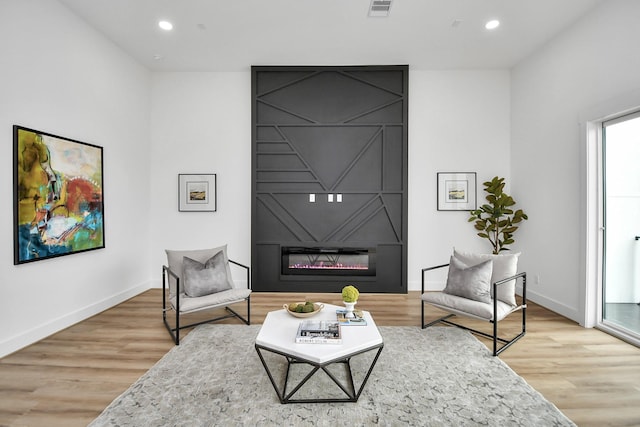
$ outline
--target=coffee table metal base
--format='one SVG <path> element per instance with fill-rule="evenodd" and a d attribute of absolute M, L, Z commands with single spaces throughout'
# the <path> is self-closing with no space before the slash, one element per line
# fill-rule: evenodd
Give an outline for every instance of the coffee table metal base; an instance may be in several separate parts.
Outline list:
<path fill-rule="evenodd" d="M 296 357 L 256 344 L 255 347 L 264 368 L 279 399 L 282 404 L 295 403 L 320 403 L 343 402 L 357 402 L 384 346 L 382 342 L 381 344 L 348 355 L 348 356 L 325 363 L 316 363 L 302 358 Z M 346 397 L 342 398 L 317 398 L 297 399 L 293 396 L 320 370 L 326 373 L 328 376 L 344 393 Z M 354 384 L 350 361 L 352 357 L 376 350 L 377 351 L 358 390 Z M 283 385 L 281 390 L 278 386 L 271 371 L 268 366 L 263 355 L 263 351 L 265 351 L 283 356 L 287 361 L 287 366 Z M 296 385 L 289 391 L 287 391 L 290 379 L 289 375 L 291 366 L 295 364 L 307 364 L 314 368 Z M 342 383 L 327 367 L 335 364 L 343 364 L 346 371 L 346 384 Z"/>

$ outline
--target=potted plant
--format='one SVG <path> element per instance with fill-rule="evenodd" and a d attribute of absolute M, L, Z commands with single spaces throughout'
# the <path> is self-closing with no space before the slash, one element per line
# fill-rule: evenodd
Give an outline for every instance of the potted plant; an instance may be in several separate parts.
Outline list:
<path fill-rule="evenodd" d="M 486 194 L 487 203 L 482 205 L 479 209 L 472 210 L 468 222 L 474 222 L 475 229 L 479 231 L 477 235 L 488 240 L 491 244 L 493 248 L 493 254 L 498 254 L 504 250 L 510 250 L 506 246 L 514 243 L 513 235 L 519 227 L 518 224 L 529 218 L 522 209 L 514 210 L 512 208 L 516 203 L 513 198 L 504 192 L 504 178 L 500 178 L 496 176 L 492 180 L 483 183 Z"/>
<path fill-rule="evenodd" d="M 348 285 L 342 288 L 342 298 L 346 308 L 345 318 L 354 318 L 353 310 L 359 296 L 359 291 L 354 285 Z"/>

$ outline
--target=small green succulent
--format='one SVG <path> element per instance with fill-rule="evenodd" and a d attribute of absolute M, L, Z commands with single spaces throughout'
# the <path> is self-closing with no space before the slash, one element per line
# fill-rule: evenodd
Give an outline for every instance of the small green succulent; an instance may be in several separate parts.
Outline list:
<path fill-rule="evenodd" d="M 344 302 L 356 302 L 358 298 L 359 294 L 359 293 L 358 289 L 354 286 L 352 285 L 348 285 L 342 288 L 342 298 Z"/>

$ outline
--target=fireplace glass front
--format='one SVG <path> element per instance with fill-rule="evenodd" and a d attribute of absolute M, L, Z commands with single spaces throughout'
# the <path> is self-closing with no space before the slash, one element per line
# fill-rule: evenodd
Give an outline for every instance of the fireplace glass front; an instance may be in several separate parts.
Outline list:
<path fill-rule="evenodd" d="M 345 276 L 375 276 L 376 272 L 375 263 L 375 249 L 371 248 L 332 248 L 310 247 L 282 247 L 282 275 L 322 275 Z"/>

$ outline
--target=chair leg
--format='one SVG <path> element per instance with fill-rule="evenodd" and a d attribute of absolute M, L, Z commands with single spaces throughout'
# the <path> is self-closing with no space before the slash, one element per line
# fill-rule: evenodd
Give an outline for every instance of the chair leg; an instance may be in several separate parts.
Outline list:
<path fill-rule="evenodd" d="M 449 314 L 447 315 L 430 322 L 426 324 L 424 314 L 425 316 L 425 302 L 421 300 L 421 313 L 422 329 L 425 329 L 438 323 L 451 323 L 446 321 L 446 319 L 447 319 L 454 316 L 454 314 Z"/>
<path fill-rule="evenodd" d="M 499 338 L 497 339 L 505 343 L 503 346 L 496 350 L 494 345 L 494 356 L 497 356 L 521 338 L 526 335 L 526 304 L 522 306 L 521 312 L 522 310 L 522 315 L 521 332 L 510 340 L 504 340 Z M 496 329 L 497 331 L 497 326 Z"/>
<path fill-rule="evenodd" d="M 172 328 L 169 324 L 166 317 L 166 312 L 167 311 L 163 312 L 163 322 L 166 328 L 175 344 L 175 345 L 179 345 L 179 328 Z M 176 317 L 178 318 L 177 314 Z"/>
<path fill-rule="evenodd" d="M 167 275 L 169 270 L 163 266 L 162 273 L 162 296 L 163 296 L 162 300 L 163 322 L 165 326 L 172 338 L 172 339 L 176 345 L 179 345 L 179 319 L 178 312 L 176 309 L 176 327 L 175 329 L 170 326 L 167 319 L 167 313 L 170 309 L 168 308 L 167 301 Z M 179 305 L 179 299 L 178 302 Z"/>
<path fill-rule="evenodd" d="M 229 307 L 224 308 L 247 325 L 250 325 L 250 296 L 246 298 L 247 306 L 247 316 L 246 318 L 241 315 L 234 310 Z M 229 317 L 231 316 L 226 316 Z"/>
<path fill-rule="evenodd" d="M 498 353 L 497 352 L 497 346 L 498 326 L 498 322 L 494 321 L 492 322 L 493 332 L 493 354 L 495 357 Z M 495 311 L 494 313 L 494 318 L 495 316 Z"/>
<path fill-rule="evenodd" d="M 492 326 L 493 334 L 491 334 L 481 331 L 447 320 L 455 315 L 453 314 L 448 314 L 429 323 L 425 324 L 424 311 L 424 301 L 422 301 L 422 330 L 439 323 L 444 323 L 451 326 L 457 327 L 461 329 L 466 330 L 474 334 L 479 335 L 492 340 L 493 347 L 492 356 L 497 356 L 525 335 L 526 331 L 526 305 L 521 309 L 522 313 L 522 328 L 521 332 L 510 340 L 498 336 L 498 327 L 497 322 L 491 322 Z M 498 348 L 498 342 L 504 344 Z"/>
<path fill-rule="evenodd" d="M 247 325 L 250 325 L 250 297 L 246 297 L 247 307 L 247 316 L 246 318 L 228 306 L 224 308 L 230 314 L 223 315 L 215 318 L 187 324 L 185 325 L 180 325 L 180 316 L 176 310 L 176 327 L 171 327 L 166 318 L 166 311 L 163 315 L 163 321 L 175 344 L 175 345 L 179 345 L 180 339 L 180 330 L 196 326 L 230 318 L 237 318 Z"/>

